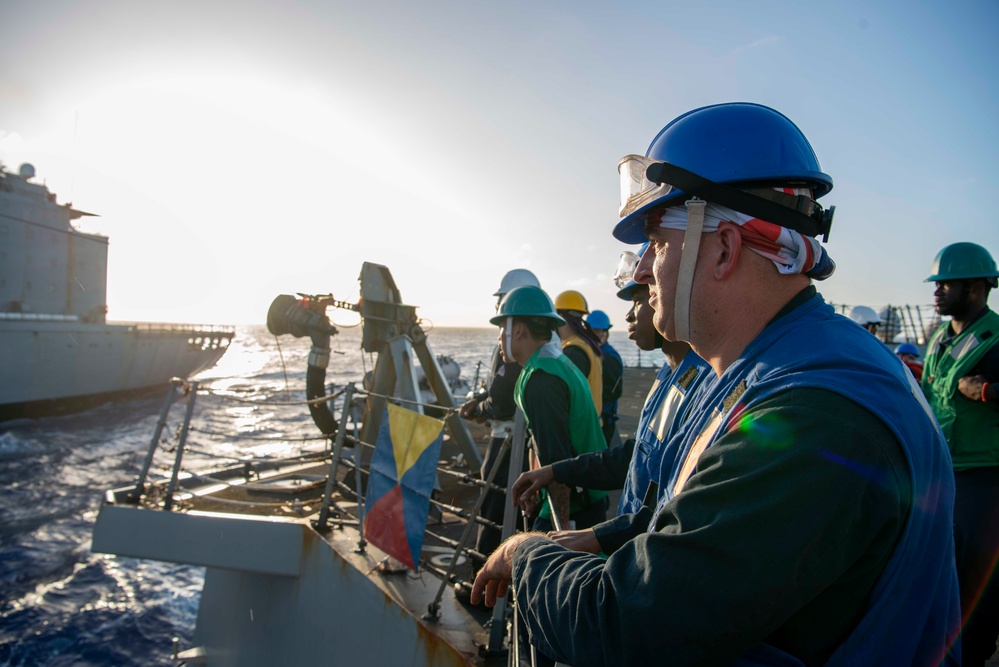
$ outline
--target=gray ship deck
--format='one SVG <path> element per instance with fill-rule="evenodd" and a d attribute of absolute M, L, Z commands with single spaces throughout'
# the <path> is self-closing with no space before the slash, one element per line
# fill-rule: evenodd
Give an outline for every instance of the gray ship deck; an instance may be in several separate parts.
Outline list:
<path fill-rule="evenodd" d="M 319 521 L 331 463 L 327 451 L 282 462 L 181 473 L 166 504 L 168 480 L 151 481 L 138 496 L 134 487 L 107 492 L 95 529 L 92 550 L 117 555 L 205 566 L 206 576 L 193 645 L 177 657 L 187 664 L 230 665 L 298 664 L 335 655 L 334 665 L 507 665 L 503 640 L 491 636 L 491 624 L 504 614 L 458 602 L 454 592 L 454 582 L 468 582 L 472 574 L 466 557 L 454 555 L 481 487 L 460 464 L 459 447 L 446 436 L 438 469 L 439 486 L 431 511 L 420 572 L 391 567 L 386 554 L 364 541 L 358 526 L 357 502 L 349 487 L 355 483 L 355 471 L 348 463 L 336 465 L 336 485 L 325 526 Z M 631 436 L 656 369 L 626 369 L 626 392 L 620 403 L 622 437 Z M 481 453 L 490 438 L 483 426 L 472 425 L 472 436 Z"/>

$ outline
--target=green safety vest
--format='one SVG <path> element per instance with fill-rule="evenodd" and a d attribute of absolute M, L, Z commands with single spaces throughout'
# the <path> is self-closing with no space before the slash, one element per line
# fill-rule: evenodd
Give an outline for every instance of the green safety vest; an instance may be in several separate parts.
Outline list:
<path fill-rule="evenodd" d="M 534 372 L 540 370 L 562 379 L 569 389 L 569 406 L 568 425 L 574 455 L 605 449 L 606 445 L 598 415 L 594 408 L 588 382 L 579 369 L 563 353 L 556 357 L 540 355 L 544 346 L 533 354 L 524 367 L 515 386 L 514 396 L 517 406 L 524 411 L 527 427 L 531 428 L 531 420 L 524 407 L 524 394 L 526 386 Z M 579 494 L 572 494 L 570 504 L 570 514 L 574 514 L 587 506 L 606 497 L 609 492 L 588 489 L 583 492 L 586 498 L 578 499 Z M 542 504 L 541 517 L 548 519 L 551 514 L 546 495 L 543 491 L 541 497 Z"/>
<path fill-rule="evenodd" d="M 938 420 L 949 446 L 955 470 L 999 465 L 999 404 L 966 399 L 958 390 L 959 380 L 970 373 L 988 351 L 999 344 L 999 314 L 989 311 L 960 333 L 944 350 L 939 342 L 947 333 L 948 325 L 943 325 L 933 336 L 928 348 L 921 384 L 922 389 Z"/>

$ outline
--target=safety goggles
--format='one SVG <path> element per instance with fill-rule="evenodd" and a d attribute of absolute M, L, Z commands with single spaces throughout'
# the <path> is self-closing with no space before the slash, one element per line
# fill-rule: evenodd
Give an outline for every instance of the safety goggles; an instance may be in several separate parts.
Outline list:
<path fill-rule="evenodd" d="M 657 161 L 644 156 L 632 154 L 624 157 L 619 161 L 620 195 L 621 199 L 619 213 L 620 217 L 624 217 L 632 213 L 658 198 L 667 195 L 672 189 L 671 184 L 652 182 L 647 176 L 647 171 L 649 167 L 657 163 Z"/>
<path fill-rule="evenodd" d="M 621 253 L 618 265 L 613 278 L 614 282 L 619 289 L 622 289 L 634 280 L 634 275 L 641 257 L 633 251 L 628 250 Z"/>

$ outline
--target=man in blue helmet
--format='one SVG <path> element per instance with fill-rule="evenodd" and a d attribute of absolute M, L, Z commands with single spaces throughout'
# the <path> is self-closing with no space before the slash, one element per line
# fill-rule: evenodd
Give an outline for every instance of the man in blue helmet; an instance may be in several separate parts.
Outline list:
<path fill-rule="evenodd" d="M 822 301 L 810 281 L 830 276 L 834 266 L 815 237 L 828 235 L 831 215 L 814 201 L 833 187 L 800 129 L 778 112 L 756 104 L 723 104 L 694 110 L 667 124 L 645 155 L 621 160 L 623 205 L 614 236 L 631 244 L 647 238 L 652 243 L 637 268 L 636 281 L 649 284 L 658 330 L 671 340 L 684 340 L 709 363 L 718 378 L 698 397 L 676 438 L 678 453 L 660 473 L 662 492 L 648 532 L 628 542 L 604 560 L 594 555 L 570 551 L 541 535 L 523 533 L 501 544 L 476 579 L 471 598 L 491 600 L 511 586 L 533 642 L 545 653 L 577 667 L 618 664 L 863 665 L 936 665 L 959 661 L 957 581 L 953 561 L 953 476 L 945 443 L 918 386 L 888 348 Z"/>
<path fill-rule="evenodd" d="M 962 615 L 965 623 L 961 636 L 964 665 L 982 665 L 995 653 L 999 624 L 999 578 L 992 575 L 999 556 L 999 392 L 995 383 L 999 383 L 999 316 L 986 305 L 990 291 L 998 285 L 999 269 L 988 250 L 976 244 L 964 242 L 950 245 L 939 252 L 927 281 L 935 282 L 934 303 L 938 314 L 952 318 L 940 326 L 930 340 L 923 370 L 922 387 L 939 421 L 951 451 L 956 481 L 955 518 L 955 541 L 958 577 L 960 582 Z"/>
<path fill-rule="evenodd" d="M 654 327 L 654 310 L 649 306 L 649 286 L 633 281 L 634 269 L 647 247 L 646 242 L 637 254 L 625 250 L 616 277 L 623 286 L 617 297 L 633 302 L 626 316 L 629 336 L 642 351 L 662 350 L 668 363 L 660 369 L 642 410 L 635 436 L 620 447 L 582 455 L 521 474 L 512 487 L 511 501 L 529 513 L 534 505 L 536 492 L 554 481 L 565 485 L 608 490 L 624 489 L 619 501 L 617 517 L 584 530 L 562 531 L 551 535 L 556 542 L 574 550 L 610 554 L 630 539 L 646 531 L 659 495 L 658 479 L 663 460 L 668 454 L 668 442 L 685 420 L 692 396 L 704 382 L 714 377 L 708 365 L 694 353 L 686 342 L 667 341 Z"/>
<path fill-rule="evenodd" d="M 606 448 L 587 380 L 562 351 L 561 342 L 552 332 L 565 324 L 547 294 L 538 287 L 526 286 L 514 289 L 503 298 L 491 323 L 500 327 L 500 347 L 505 361 L 518 363 L 523 367 L 514 389 L 514 401 L 523 412 L 534 446 L 533 456 L 535 465 L 547 465 L 559 460 Z M 548 487 L 552 502 L 544 504 L 534 522 L 534 530 L 550 530 L 553 526 L 551 507 L 555 508 L 561 525 L 586 528 L 604 520 L 608 503 L 607 492 L 554 484 Z"/>
<path fill-rule="evenodd" d="M 602 408 L 600 417 L 605 439 L 609 447 L 621 444 L 619 436 L 615 437 L 616 429 L 618 401 L 623 393 L 623 362 L 619 353 L 609 342 L 609 331 L 612 326 L 608 315 L 603 310 L 594 310 L 586 316 L 585 320 L 600 342 L 600 347 L 602 354 Z"/>

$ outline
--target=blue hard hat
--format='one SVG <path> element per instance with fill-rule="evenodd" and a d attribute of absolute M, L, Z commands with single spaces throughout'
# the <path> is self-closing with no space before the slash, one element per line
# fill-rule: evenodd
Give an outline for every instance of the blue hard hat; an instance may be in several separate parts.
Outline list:
<path fill-rule="evenodd" d="M 828 193 L 833 187 L 832 178 L 822 171 L 812 147 L 800 129 L 786 117 L 775 110 L 762 105 L 749 103 L 726 103 L 699 108 L 681 115 L 664 127 L 652 142 L 646 154 L 647 159 L 675 165 L 716 183 L 750 185 L 759 188 L 780 185 L 794 187 L 811 188 L 816 199 Z M 627 215 L 616 224 L 613 235 L 624 243 L 639 243 L 645 240 L 645 215 L 649 209 L 686 197 L 685 193 L 673 188 Z"/>
<path fill-rule="evenodd" d="M 610 329 L 612 326 L 608 315 L 604 311 L 598 310 L 594 310 L 589 313 L 585 320 L 592 329 Z"/>
<path fill-rule="evenodd" d="M 895 350 L 895 355 L 907 354 L 911 354 L 918 357 L 920 353 L 918 348 L 914 344 L 910 343 L 902 343 L 897 346 Z"/>
<path fill-rule="evenodd" d="M 617 292 L 616 296 L 620 299 L 627 301 L 632 301 L 634 292 L 639 285 L 633 278 L 623 287 Z M 637 254 L 640 261 L 649 247 L 649 242 L 647 241 L 642 245 Z"/>

